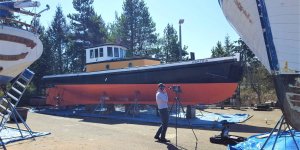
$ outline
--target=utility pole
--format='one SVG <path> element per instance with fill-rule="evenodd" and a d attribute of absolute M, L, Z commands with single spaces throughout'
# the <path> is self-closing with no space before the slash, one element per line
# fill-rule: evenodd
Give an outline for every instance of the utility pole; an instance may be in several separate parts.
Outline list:
<path fill-rule="evenodd" d="M 180 19 L 179 22 L 179 42 L 180 46 L 179 53 L 179 61 L 183 60 L 182 59 L 182 43 L 181 30 L 181 24 L 185 23 L 184 22 L 184 19 Z"/>

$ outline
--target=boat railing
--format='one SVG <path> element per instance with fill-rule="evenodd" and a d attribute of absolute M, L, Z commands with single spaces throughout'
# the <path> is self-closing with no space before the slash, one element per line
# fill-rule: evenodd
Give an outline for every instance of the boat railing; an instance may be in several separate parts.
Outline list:
<path fill-rule="evenodd" d="M 27 31 L 34 32 L 34 33 L 37 32 L 37 27 L 36 29 L 33 25 L 25 23 L 25 22 L 20 21 L 9 18 L 0 17 L 0 24 L 9 26 L 12 25 L 17 28 L 19 28 Z"/>
<path fill-rule="evenodd" d="M 41 15 L 41 13 L 50 9 L 49 5 L 46 5 L 46 8 L 41 11 L 38 13 L 34 13 L 30 11 L 23 9 L 23 7 L 38 7 L 40 4 L 37 2 L 33 2 L 28 4 L 24 4 L 28 6 L 19 6 L 18 8 L 14 8 L 13 4 L 15 3 L 13 2 L 2 2 L 2 5 L 0 5 L 0 25 L 5 25 L 10 26 L 28 31 L 36 33 L 38 29 L 35 26 L 36 21 Z M 24 15 L 31 16 L 33 17 L 30 24 L 27 23 L 20 20 L 15 19 L 14 14 L 15 13 L 22 14 Z M 24 3 L 28 2 L 32 2 L 30 1 L 24 1 Z"/>

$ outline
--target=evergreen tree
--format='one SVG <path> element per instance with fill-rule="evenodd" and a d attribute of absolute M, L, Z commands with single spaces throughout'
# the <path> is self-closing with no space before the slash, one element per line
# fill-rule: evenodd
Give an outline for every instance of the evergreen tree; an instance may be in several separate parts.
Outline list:
<path fill-rule="evenodd" d="M 110 43 L 114 43 L 119 44 L 123 43 L 121 41 L 122 34 L 121 36 L 121 21 L 122 21 L 121 17 L 118 16 L 117 12 L 115 12 L 115 20 L 114 22 L 109 24 L 108 27 L 108 36 L 107 41 Z"/>
<path fill-rule="evenodd" d="M 56 13 L 49 29 L 49 36 L 52 43 L 52 49 L 54 53 L 54 55 L 57 61 L 55 64 L 53 64 L 55 67 L 56 73 L 61 74 L 67 71 L 68 69 L 67 63 L 65 63 L 67 59 L 67 55 L 66 57 L 65 52 L 67 41 L 68 43 L 67 37 L 69 30 L 69 28 L 66 23 L 66 19 L 64 15 L 63 14 L 61 6 L 57 6 Z"/>
<path fill-rule="evenodd" d="M 149 13 L 148 8 L 143 0 L 126 0 L 123 4 L 123 13 L 118 19 L 120 26 L 119 28 L 120 32 L 119 36 L 121 37 L 121 43 L 127 47 L 128 47 L 131 53 L 127 53 L 132 56 L 134 53 L 138 53 L 142 55 L 147 55 L 147 52 L 143 51 L 145 50 L 150 50 L 154 48 L 157 41 L 157 34 L 155 34 L 156 28 L 156 26 L 151 17 Z"/>
<path fill-rule="evenodd" d="M 223 44 L 219 41 L 217 42 L 216 47 L 213 47 L 211 51 L 212 53 L 211 57 L 214 58 L 219 57 L 223 57 L 230 56 L 234 54 L 234 51 L 236 47 L 235 48 L 234 42 L 233 44 L 230 40 L 230 37 L 227 35 L 226 34 L 224 42 L 224 46 L 221 45 Z"/>
<path fill-rule="evenodd" d="M 211 51 L 212 53 L 212 57 L 211 55 L 212 58 L 221 57 L 225 56 L 225 52 L 224 47 L 223 47 L 221 42 L 219 41 L 218 40 L 216 47 L 213 47 Z"/>
<path fill-rule="evenodd" d="M 230 38 L 227 34 L 225 37 L 224 44 L 224 56 L 229 56 L 233 55 L 234 49 L 235 48 L 234 43 L 233 44 L 230 40 Z"/>
<path fill-rule="evenodd" d="M 274 87 L 271 75 L 269 74 L 262 64 L 257 58 L 246 44 L 245 42 L 240 39 L 236 41 L 237 45 L 233 50 L 234 53 L 240 53 L 241 57 L 241 60 L 243 64 L 244 76 L 242 84 L 243 84 L 245 88 L 249 88 L 250 87 L 256 94 L 258 99 L 258 103 L 262 103 L 262 98 L 265 92 L 266 93 L 270 93 L 270 91 L 275 88 L 272 87 Z"/>
<path fill-rule="evenodd" d="M 234 42 L 238 45 L 234 46 L 233 51 L 233 53 L 239 53 L 241 54 L 241 58 L 243 62 L 247 62 L 250 63 L 257 61 L 258 61 L 254 54 L 242 39 L 241 38 L 238 40 Z"/>
<path fill-rule="evenodd" d="M 92 5 L 94 1 L 92 0 L 73 0 L 73 6 L 77 13 L 67 15 L 71 20 L 71 25 L 72 33 L 71 38 L 73 41 L 69 44 L 68 53 L 70 54 L 72 53 L 71 59 L 73 64 L 70 65 L 74 67 L 72 71 L 82 71 L 83 68 L 85 64 L 85 53 L 84 49 L 87 47 L 91 47 L 91 46 L 105 43 L 107 38 L 107 30 L 104 22 L 101 16 L 96 14 Z"/>
<path fill-rule="evenodd" d="M 178 40 L 178 37 L 177 32 L 174 28 L 173 25 L 168 24 L 166 28 L 164 30 L 163 47 L 163 51 L 165 58 L 163 59 L 167 62 L 174 62 L 179 61 L 180 42 L 179 44 Z M 186 54 L 184 53 L 183 53 L 181 54 Z"/>
<path fill-rule="evenodd" d="M 42 41 L 43 45 L 43 52 L 40 58 L 31 65 L 30 68 L 34 73 L 35 71 L 35 76 L 33 79 L 33 83 L 37 89 L 36 94 L 41 94 L 42 86 L 42 77 L 46 75 L 51 75 L 55 73 L 55 69 L 53 65 L 55 63 L 55 59 L 53 53 L 51 49 L 52 48 L 52 44 L 49 37 L 49 34 L 46 32 L 44 27 L 40 25 L 39 21 L 37 21 L 35 22 L 35 26 L 38 30 L 37 29 L 39 36 L 40 34 L 40 40 Z"/>

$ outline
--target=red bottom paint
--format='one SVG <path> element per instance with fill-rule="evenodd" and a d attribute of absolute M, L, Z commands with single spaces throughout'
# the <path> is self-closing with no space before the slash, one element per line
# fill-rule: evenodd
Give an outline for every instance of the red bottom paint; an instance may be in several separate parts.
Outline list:
<path fill-rule="evenodd" d="M 59 106 L 81 105 L 92 104 L 99 104 L 101 100 L 108 104 L 132 104 L 136 103 L 141 104 L 156 104 L 155 97 L 156 92 L 157 88 L 157 84 L 92 84 L 84 84 L 80 85 L 56 85 L 55 87 L 47 89 L 47 104 Z M 220 102 L 225 100 L 231 97 L 235 91 L 237 87 L 238 83 L 200 83 L 192 84 L 175 84 L 176 85 L 180 85 L 182 91 L 179 96 L 183 105 L 208 104 L 212 104 Z M 175 99 L 176 94 L 169 88 L 166 88 L 169 96 L 169 103 L 171 104 L 175 102 L 174 97 Z M 174 85 L 174 84 L 166 84 L 167 87 Z"/>

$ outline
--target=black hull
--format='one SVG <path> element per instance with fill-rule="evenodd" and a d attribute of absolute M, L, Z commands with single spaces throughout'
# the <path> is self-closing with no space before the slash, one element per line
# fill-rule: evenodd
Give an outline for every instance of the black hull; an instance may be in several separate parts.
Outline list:
<path fill-rule="evenodd" d="M 242 73 L 242 68 L 239 62 L 235 59 L 230 59 L 228 60 L 217 61 L 209 62 L 202 62 L 194 61 L 189 63 L 183 64 L 178 63 L 174 65 L 170 64 L 135 68 L 111 70 L 105 71 L 86 73 L 73 74 L 61 75 L 47 76 L 43 78 L 43 83 L 47 86 L 66 84 L 153 84 L 162 82 L 165 83 L 231 83 L 236 83 L 240 81 Z"/>
<path fill-rule="evenodd" d="M 231 97 L 235 91 L 242 75 L 242 68 L 239 61 L 233 57 L 205 60 L 200 60 L 185 62 L 169 64 L 122 69 L 94 72 L 74 74 L 49 76 L 44 77 L 43 80 L 47 87 L 47 104 L 53 105 L 66 106 L 74 105 L 99 104 L 99 97 L 103 96 L 108 97 L 105 103 L 110 104 L 131 104 L 137 100 L 139 104 L 148 104 L 152 105 L 156 104 L 154 97 L 157 88 L 157 84 L 161 82 L 169 87 L 175 84 L 180 86 L 182 91 L 181 91 L 180 95 L 183 105 L 212 104 L 220 102 Z M 170 100 L 174 99 L 174 93 L 171 89 L 167 88 Z"/>
<path fill-rule="evenodd" d="M 279 76 L 275 76 L 275 86 L 279 104 L 287 122 L 295 129 L 299 131 L 300 131 L 300 118 L 299 120 L 300 112 L 300 84 L 299 79 L 300 81 L 300 75 L 277 75 Z"/>

